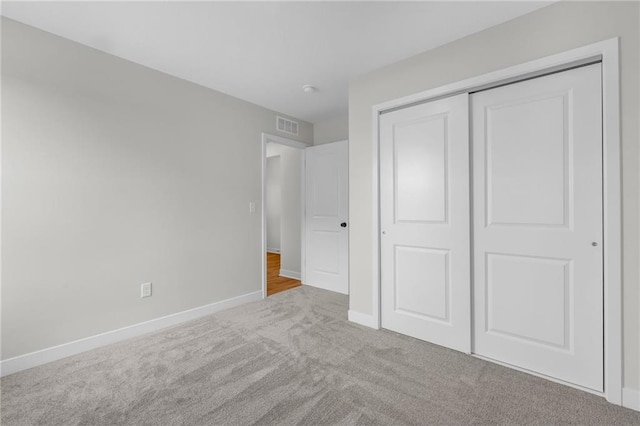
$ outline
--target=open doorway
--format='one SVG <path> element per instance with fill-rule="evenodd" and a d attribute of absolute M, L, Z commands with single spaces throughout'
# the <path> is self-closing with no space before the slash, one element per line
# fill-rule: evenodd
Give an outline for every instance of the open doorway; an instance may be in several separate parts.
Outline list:
<path fill-rule="evenodd" d="M 262 176 L 263 234 L 263 298 L 302 285 L 304 269 L 303 238 L 304 173 L 304 144 L 288 139 L 263 133 L 263 172 Z"/>

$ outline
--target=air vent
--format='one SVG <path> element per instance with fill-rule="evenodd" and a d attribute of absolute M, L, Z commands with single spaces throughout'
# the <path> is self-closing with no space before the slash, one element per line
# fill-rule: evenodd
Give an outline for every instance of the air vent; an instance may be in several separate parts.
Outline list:
<path fill-rule="evenodd" d="M 299 126 L 297 122 L 278 116 L 277 117 L 277 130 L 286 133 L 294 135 L 298 135 L 298 130 Z"/>

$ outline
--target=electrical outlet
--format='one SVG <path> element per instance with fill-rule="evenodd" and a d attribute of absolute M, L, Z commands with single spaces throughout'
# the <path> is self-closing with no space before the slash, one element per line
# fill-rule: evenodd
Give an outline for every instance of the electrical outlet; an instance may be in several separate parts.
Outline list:
<path fill-rule="evenodd" d="M 251 213 L 255 213 L 256 211 L 256 203 L 253 201 L 252 200 L 249 204 L 249 212 Z"/>
<path fill-rule="evenodd" d="M 150 282 L 146 283 L 141 284 L 141 298 L 150 297 L 152 296 L 152 283 Z"/>

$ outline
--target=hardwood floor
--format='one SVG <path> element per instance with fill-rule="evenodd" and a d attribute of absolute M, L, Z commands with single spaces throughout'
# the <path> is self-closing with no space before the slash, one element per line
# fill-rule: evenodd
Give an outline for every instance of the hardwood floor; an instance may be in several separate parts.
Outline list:
<path fill-rule="evenodd" d="M 303 285 L 300 280 L 279 276 L 280 265 L 281 263 L 280 254 L 274 253 L 267 253 L 267 296 L 270 296 L 279 292 Z"/>

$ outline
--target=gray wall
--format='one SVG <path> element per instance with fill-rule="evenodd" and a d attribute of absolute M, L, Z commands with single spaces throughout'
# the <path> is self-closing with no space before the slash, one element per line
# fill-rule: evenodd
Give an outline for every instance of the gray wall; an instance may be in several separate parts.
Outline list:
<path fill-rule="evenodd" d="M 267 149 L 267 156 L 279 156 L 281 160 L 281 221 L 280 230 L 281 252 L 281 269 L 299 274 L 301 270 L 301 226 L 302 204 L 301 194 L 302 170 L 302 158 L 303 150 L 268 142 Z"/>
<path fill-rule="evenodd" d="M 281 249 L 281 212 L 282 208 L 281 185 L 281 158 L 279 155 L 267 158 L 266 163 L 266 199 L 265 206 L 267 234 L 267 251 L 275 252 L 279 253 Z"/>
<path fill-rule="evenodd" d="M 314 145 L 319 145 L 348 139 L 349 127 L 349 122 L 348 115 L 346 114 L 341 116 L 313 124 Z"/>
<path fill-rule="evenodd" d="M 261 290 L 261 132 L 275 133 L 275 112 L 161 73 L 3 18 L 2 32 L 2 359 L 8 358 L 181 311 Z M 299 141 L 312 145 L 312 125 L 301 121 Z M 140 299 L 140 283 L 153 281 L 153 297 Z M 257 202 L 257 212 L 249 214 L 249 201 Z"/>
<path fill-rule="evenodd" d="M 350 254 L 350 309 L 363 314 L 371 314 L 372 310 L 372 158 L 372 105 L 433 88 L 617 36 L 621 36 L 621 106 L 623 165 L 623 218 L 624 364 L 625 386 L 638 390 L 640 370 L 639 267 L 640 252 L 638 248 L 640 217 L 638 206 L 639 198 L 639 86 L 639 4 L 635 2 L 560 2 L 514 20 L 356 78 L 350 84 L 349 104 Z"/>

